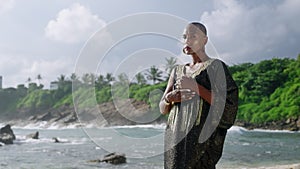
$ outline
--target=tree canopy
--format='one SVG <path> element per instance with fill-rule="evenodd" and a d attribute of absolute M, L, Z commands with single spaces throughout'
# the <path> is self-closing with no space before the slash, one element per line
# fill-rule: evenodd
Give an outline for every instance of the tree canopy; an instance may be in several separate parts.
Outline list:
<path fill-rule="evenodd" d="M 43 89 L 43 86 L 33 83 L 28 77 L 28 87 L 22 83 L 16 88 L 12 88 L 0 89 L 0 114 L 12 117 L 14 114 L 24 110 L 31 115 L 41 112 L 47 111 L 47 109 L 68 105 L 73 106 L 72 94 L 85 90 L 85 88 L 80 88 L 72 92 L 72 81 L 94 87 L 97 103 L 102 103 L 112 101 L 112 91 L 122 97 L 127 97 L 132 99 L 144 101 L 152 106 L 154 102 L 158 102 L 166 86 L 167 82 L 162 79 L 162 71 L 153 66 L 143 74 L 139 72 L 131 82 L 125 74 L 121 74 L 117 77 L 113 77 L 113 74 L 109 73 L 102 75 L 86 74 L 81 77 L 73 74 L 68 77 L 65 75 L 60 75 L 57 79 L 59 87 L 55 90 Z M 300 54 L 297 59 L 282 59 L 276 58 L 269 60 L 265 60 L 258 63 L 246 63 L 230 66 L 229 69 L 239 88 L 239 110 L 237 118 L 244 121 L 254 123 L 262 123 L 268 121 L 275 121 L 290 118 L 296 118 L 300 116 Z M 174 60 L 167 60 L 166 65 L 174 65 Z M 89 98 L 83 104 L 89 104 Z M 41 75 L 38 75 L 38 80 L 42 80 Z M 146 76 L 150 82 L 146 81 Z"/>

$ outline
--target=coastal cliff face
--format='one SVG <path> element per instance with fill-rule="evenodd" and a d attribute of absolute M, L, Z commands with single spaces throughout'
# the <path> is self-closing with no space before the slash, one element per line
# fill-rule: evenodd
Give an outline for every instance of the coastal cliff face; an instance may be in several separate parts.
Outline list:
<path fill-rule="evenodd" d="M 276 130 L 284 130 L 295 131 L 299 131 L 300 129 L 300 116 L 297 118 L 289 118 L 285 120 L 276 121 L 270 122 L 265 122 L 260 124 L 256 124 L 247 122 L 239 121 L 238 119 L 235 123 L 235 125 L 240 126 L 246 128 L 250 130 L 255 129 L 259 129 Z"/>
<path fill-rule="evenodd" d="M 33 124 L 42 123 L 44 127 L 48 127 L 54 125 L 62 127 L 70 125 L 81 126 L 90 125 L 99 127 L 108 126 L 130 125 L 143 124 L 164 123 L 166 118 L 159 114 L 158 110 L 154 111 L 151 111 L 149 105 L 142 101 L 136 101 L 131 99 L 119 104 L 122 106 L 116 108 L 115 103 L 111 102 L 102 103 L 95 108 L 87 108 L 80 110 L 75 111 L 74 106 L 66 105 L 62 106 L 58 108 L 53 108 L 37 112 L 33 116 L 30 110 L 21 109 L 13 116 L 7 116 L 1 119 L 1 123 L 11 124 L 18 126 L 25 126 L 29 124 Z M 151 121 L 147 120 L 150 119 Z"/>
<path fill-rule="evenodd" d="M 54 125 L 62 127 L 74 125 L 79 127 L 89 125 L 98 127 L 111 126 L 133 125 L 140 124 L 160 124 L 166 122 L 167 117 L 159 114 L 158 110 L 150 111 L 150 108 L 148 104 L 142 101 L 138 101 L 131 99 L 119 104 L 117 104 L 121 106 L 116 107 L 114 102 L 109 102 L 103 103 L 94 108 L 79 110 L 75 111 L 74 106 L 66 105 L 62 106 L 58 108 L 53 108 L 35 113 L 33 116 L 30 111 L 25 109 L 22 109 L 13 116 L 1 118 L 1 123 L 10 124 L 18 126 L 25 126 L 29 124 L 34 124 L 43 123 L 43 127 L 48 127 Z M 236 120 L 235 125 L 243 127 L 251 130 L 256 129 L 282 130 L 299 131 L 300 129 L 300 117 L 296 118 L 290 118 L 283 120 L 270 122 L 266 122 L 258 124 L 251 123 L 239 120 Z"/>

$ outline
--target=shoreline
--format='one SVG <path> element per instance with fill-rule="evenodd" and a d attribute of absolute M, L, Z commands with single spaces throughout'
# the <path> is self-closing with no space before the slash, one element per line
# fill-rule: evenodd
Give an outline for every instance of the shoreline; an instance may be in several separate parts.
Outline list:
<path fill-rule="evenodd" d="M 140 124 L 131 124 L 119 125 L 101 126 L 93 125 L 92 123 L 88 124 L 74 123 L 69 124 L 51 123 L 47 123 L 46 121 L 36 122 L 26 123 L 22 122 L 21 124 L 19 120 L 15 121 L 3 122 L 0 122 L 0 127 L 2 127 L 6 125 L 6 124 L 10 124 L 12 129 L 16 129 L 35 130 L 55 130 L 76 129 L 86 129 L 97 128 L 101 129 L 106 128 L 116 128 L 114 129 L 123 128 L 153 128 L 160 129 L 164 130 L 166 126 L 166 123 L 160 123 Z M 252 132 L 250 131 L 259 132 L 277 132 L 292 133 L 296 133 L 300 132 L 299 130 L 297 131 L 293 131 L 285 129 L 277 129 L 271 128 L 273 129 L 265 128 L 247 128 L 243 126 L 238 125 L 234 125 L 228 130 L 229 132 L 236 131 L 241 131 Z"/>
<path fill-rule="evenodd" d="M 41 124 L 41 128 L 58 128 L 63 128 L 73 126 L 81 127 L 81 125 L 86 126 L 106 127 L 115 126 L 137 125 L 152 124 L 165 124 L 167 121 L 167 116 L 156 114 L 155 113 L 156 119 L 150 122 L 140 124 L 137 122 L 129 119 L 136 119 L 147 122 L 147 118 L 151 118 L 148 113 L 149 109 L 149 105 L 142 101 L 137 101 L 132 99 L 130 100 L 126 100 L 125 105 L 128 101 L 135 109 L 128 107 L 122 107 L 122 109 L 117 109 L 113 102 L 108 102 L 98 105 L 98 108 L 84 109 L 79 115 L 76 111 L 74 107 L 66 105 L 62 106 L 58 108 L 52 108 L 46 111 L 40 111 L 35 113 L 31 113 L 27 110 L 21 110 L 20 109 L 18 113 L 14 113 L 10 116 L 6 116 L 2 117 L 0 123 L 4 124 L 9 124 L 19 126 L 29 126 L 31 125 L 36 126 L 36 124 Z M 300 131 L 300 116 L 292 118 L 289 118 L 271 122 L 264 122 L 257 124 L 242 120 L 236 119 L 234 126 L 239 126 L 245 128 L 249 130 L 257 129 L 270 130 L 277 130 Z M 131 112 L 127 114 L 126 113 L 126 117 L 119 113 L 120 111 L 125 112 Z M 99 117 L 99 112 L 101 109 L 101 117 Z"/>
<path fill-rule="evenodd" d="M 300 169 L 300 163 L 296 164 L 294 164 L 280 165 L 271 166 L 269 167 L 270 166 L 266 167 L 252 168 L 248 168 L 251 169 Z"/>
<path fill-rule="evenodd" d="M 290 118 L 286 120 L 282 120 L 274 122 L 266 122 L 258 124 L 257 124 L 246 122 L 240 120 L 236 120 L 235 124 L 233 125 L 243 127 L 249 130 L 261 129 L 266 130 L 282 130 L 295 131 L 299 131 L 300 129 L 300 117 L 297 119 L 290 119 Z"/>
<path fill-rule="evenodd" d="M 300 169 L 300 163 L 293 163 L 291 164 L 277 164 L 273 166 L 265 166 L 249 167 L 239 167 L 233 166 L 235 167 L 231 166 L 222 166 L 222 164 L 217 165 L 216 169 Z"/>

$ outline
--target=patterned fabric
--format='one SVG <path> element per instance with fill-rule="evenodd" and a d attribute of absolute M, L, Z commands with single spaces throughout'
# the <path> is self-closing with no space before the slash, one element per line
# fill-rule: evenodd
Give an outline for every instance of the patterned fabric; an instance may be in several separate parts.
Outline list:
<path fill-rule="evenodd" d="M 227 131 L 233 124 L 236 116 L 238 105 L 238 89 L 228 70 L 226 65 L 222 61 L 215 59 L 211 59 L 203 63 L 204 64 L 196 71 L 190 77 L 194 78 L 196 82 L 212 92 L 212 105 L 211 105 L 200 97 L 195 97 L 191 100 L 174 104 L 170 112 L 165 135 L 165 152 L 164 156 L 165 160 L 165 169 L 214 169 L 222 154 L 224 141 Z M 178 83 L 181 77 L 186 75 L 184 65 L 180 65 L 175 68 L 175 81 L 174 90 L 180 88 L 180 83 Z"/>

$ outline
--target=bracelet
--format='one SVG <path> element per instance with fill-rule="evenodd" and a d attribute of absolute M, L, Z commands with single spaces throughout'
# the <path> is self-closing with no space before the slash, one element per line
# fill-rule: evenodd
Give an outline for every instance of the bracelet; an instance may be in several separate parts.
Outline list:
<path fill-rule="evenodd" d="M 169 103 L 165 97 L 163 100 L 165 104 L 166 105 L 170 105 L 170 101 Z"/>

